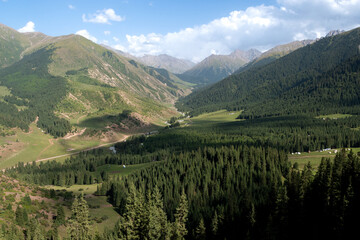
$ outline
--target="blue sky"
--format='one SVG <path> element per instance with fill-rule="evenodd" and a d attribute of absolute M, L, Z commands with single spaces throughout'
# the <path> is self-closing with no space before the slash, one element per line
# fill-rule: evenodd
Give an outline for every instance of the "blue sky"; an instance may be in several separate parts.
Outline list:
<path fill-rule="evenodd" d="M 211 54 L 227 54 L 236 49 L 245 49 L 256 48 L 263 51 L 277 45 L 296 40 L 311 39 L 323 36 L 329 31 L 335 29 L 342 29 L 347 30 L 359 26 L 360 20 L 360 0 L 278 0 L 270 1 L 248 0 L 106 0 L 99 1 L 91 0 L 79 0 L 65 1 L 53 0 L 49 1 L 31 0 L 0 0 L 0 22 L 8 26 L 21 31 L 39 31 L 51 36 L 56 36 L 77 33 L 98 43 L 103 43 L 138 56 L 146 54 L 166 54 L 195 61 L 199 61 Z"/>

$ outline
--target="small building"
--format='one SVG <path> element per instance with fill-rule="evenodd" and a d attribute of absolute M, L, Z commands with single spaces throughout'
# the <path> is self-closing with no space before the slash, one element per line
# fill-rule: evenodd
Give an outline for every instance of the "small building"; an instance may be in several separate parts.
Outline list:
<path fill-rule="evenodd" d="M 110 147 L 109 146 L 109 150 L 113 152 L 115 154 L 116 154 L 116 150 L 114 146 Z"/>

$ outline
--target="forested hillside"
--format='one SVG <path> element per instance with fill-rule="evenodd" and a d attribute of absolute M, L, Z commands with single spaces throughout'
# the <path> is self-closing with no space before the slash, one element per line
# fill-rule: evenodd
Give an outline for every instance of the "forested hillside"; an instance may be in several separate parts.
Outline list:
<path fill-rule="evenodd" d="M 187 71 L 181 74 L 178 74 L 179 77 L 184 80 L 189 82 L 194 83 L 201 87 L 210 84 L 217 82 L 228 76 L 237 70 L 242 66 L 251 61 L 255 59 L 262 53 L 255 49 L 251 49 L 246 51 L 237 50 L 228 55 L 212 55 L 206 58 Z"/>
<path fill-rule="evenodd" d="M 0 126 L 7 128 L 19 127 L 27 132 L 30 123 L 37 119 L 37 126 L 55 137 L 63 137 L 72 129 L 69 121 L 76 122 L 81 116 L 93 118 L 119 114 L 124 111 L 131 111 L 141 116 L 148 123 L 169 115 L 174 111 L 165 104 L 172 104 L 178 97 L 189 93 L 190 84 L 184 82 L 166 70 L 148 67 L 118 55 L 80 36 L 74 35 L 55 37 L 49 37 L 40 33 L 31 33 L 21 34 L 12 29 L 2 26 L 0 33 L 4 42 L 1 56 L 5 57 L 2 66 L 12 65 L 0 70 L 0 83 L 2 91 L 0 95 Z"/>
<path fill-rule="evenodd" d="M 353 110 L 358 113 L 357 106 L 359 97 L 358 66 L 360 35 L 360 29 L 354 30 L 330 37 L 323 38 L 315 43 L 308 45 L 262 67 L 252 68 L 238 74 L 235 74 L 208 88 L 193 94 L 182 100 L 178 105 L 179 109 L 196 113 L 224 108 L 233 109 L 244 109 L 243 114 L 244 118 L 299 113 L 308 113 L 347 112 Z"/>
<path fill-rule="evenodd" d="M 7 68 L 0 71 L 0 84 L 11 90 L 12 95 L 4 97 L 5 102 L 0 102 L 1 113 L 0 114 L 0 123 L 7 127 L 19 127 L 24 130 L 28 130 L 29 124 L 39 117 L 37 124 L 47 132 L 54 136 L 61 137 L 65 135 L 71 128 L 69 122 L 54 115 L 54 109 L 59 102 L 66 96 L 66 80 L 61 77 L 55 77 L 49 74 L 47 67 L 51 60 L 52 49 L 42 49 L 42 50 L 26 56 L 20 61 Z"/>
<path fill-rule="evenodd" d="M 346 213 L 326 211 L 334 220 L 331 227 L 318 222 L 319 229 L 307 228 L 314 217 L 327 218 L 322 212 L 310 211 L 320 199 L 313 194 L 318 183 L 313 177 L 315 167 L 306 166 L 304 172 L 288 162 L 288 153 L 298 151 L 314 151 L 325 148 L 360 147 L 360 132 L 356 130 L 360 125 L 357 116 L 326 120 L 297 115 L 290 117 L 277 117 L 240 121 L 206 123 L 206 120 L 198 120 L 200 125 L 196 125 L 172 129 L 165 129 L 156 135 L 135 137 L 126 142 L 115 144 L 116 154 L 107 148 L 82 153 L 67 160 L 63 163 L 53 161 L 27 165 L 19 164 L 16 168 L 7 170 L 6 174 L 24 181 L 45 185 L 65 186 L 101 183 L 97 190 L 96 195 L 106 195 L 110 203 L 114 205 L 122 217 L 115 228 L 105 234 L 108 239 L 114 239 L 121 236 L 149 236 L 151 227 L 147 216 L 154 192 L 159 191 L 158 197 L 163 205 L 158 208 L 165 212 L 165 217 L 160 218 L 169 224 L 162 225 L 170 235 L 175 234 L 176 216 L 181 200 L 183 190 L 188 204 L 186 227 L 182 233 L 189 239 L 197 239 L 201 236 L 207 239 L 235 239 L 239 237 L 253 239 L 286 239 L 299 225 L 307 229 L 295 239 L 299 239 L 307 234 L 337 234 L 345 237 L 344 227 L 354 230 L 351 224 L 344 223 L 342 219 L 352 217 Z M 337 169 L 339 164 L 348 170 L 335 173 L 342 175 L 341 179 L 354 178 L 359 158 L 344 150 L 333 163 L 327 160 L 317 168 L 319 177 L 325 165 L 337 164 L 333 169 Z M 331 190 L 331 208 L 340 211 L 341 205 L 332 201 L 342 196 L 351 196 L 338 192 L 338 187 L 349 189 L 349 182 L 345 180 Z M 144 163 L 152 164 L 127 176 L 118 176 L 110 169 L 124 169 Z M 352 206 L 348 205 L 343 209 L 352 212 Z M 131 223 L 130 215 L 136 218 L 136 223 Z M 330 231 L 325 233 L 324 227 L 329 227 Z M 109 171 L 104 170 L 104 166 L 108 166 Z M 359 188 L 356 184 L 350 188 Z M 333 182 L 339 181 L 334 176 Z"/>

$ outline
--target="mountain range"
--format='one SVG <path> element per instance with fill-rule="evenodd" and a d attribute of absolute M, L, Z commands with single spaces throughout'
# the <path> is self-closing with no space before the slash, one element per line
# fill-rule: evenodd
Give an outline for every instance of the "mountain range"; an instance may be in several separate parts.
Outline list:
<path fill-rule="evenodd" d="M 334 112 L 344 113 L 349 112 L 358 112 L 359 100 L 358 92 L 360 91 L 358 81 L 360 41 L 360 28 L 346 32 L 328 36 L 310 44 L 306 42 L 299 42 L 297 46 L 306 45 L 280 58 L 275 58 L 260 65 L 252 64 L 248 68 L 233 75 L 209 87 L 189 95 L 177 105 L 183 111 L 191 111 L 195 114 L 226 108 L 244 110 L 241 117 L 248 118 L 301 113 L 314 114 Z"/>
<path fill-rule="evenodd" d="M 140 114 L 144 121 L 149 121 L 169 115 L 172 110 L 165 104 L 173 104 L 177 98 L 188 93 L 189 84 L 184 82 L 174 75 L 163 69 L 155 69 L 119 55 L 78 35 L 71 35 L 56 37 L 50 37 L 40 33 L 29 33 L 23 34 L 1 24 L 0 33 L 1 44 L 0 55 L 0 66 L 4 69 L 0 69 L 0 80 L 2 88 L 10 93 L 1 97 L 1 103 L 7 110 L 2 112 L 0 116 L 0 124 L 11 127 L 18 126 L 24 128 L 40 114 L 49 122 L 43 126 L 49 133 L 51 126 L 60 119 L 71 120 L 75 115 L 96 116 L 114 113 L 120 113 L 126 109 Z M 55 94 L 51 89 L 56 86 L 60 87 Z M 63 134 L 51 132 L 56 135 L 64 135 Z M 24 109 L 19 113 L 17 109 Z"/>
<path fill-rule="evenodd" d="M 201 86 L 214 83 L 221 80 L 234 72 L 247 63 L 257 58 L 261 53 L 259 50 L 251 49 L 247 51 L 236 50 L 228 55 L 212 55 L 206 58 L 192 68 L 187 71 L 183 73 L 178 75 L 182 79 L 185 81 L 197 84 Z"/>

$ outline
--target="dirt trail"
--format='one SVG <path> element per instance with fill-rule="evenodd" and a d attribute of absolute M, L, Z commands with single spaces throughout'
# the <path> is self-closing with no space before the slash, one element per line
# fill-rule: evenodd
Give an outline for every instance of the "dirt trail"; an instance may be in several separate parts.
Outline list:
<path fill-rule="evenodd" d="M 38 155 L 37 159 L 46 151 L 53 145 L 54 145 L 53 139 L 49 139 L 49 144 L 51 145 L 49 145 L 42 150 Z"/>
<path fill-rule="evenodd" d="M 85 132 L 87 128 L 82 129 L 80 132 L 79 132 L 71 134 L 71 133 L 66 135 L 63 139 L 68 139 L 72 138 L 76 136 L 80 136 Z"/>
<path fill-rule="evenodd" d="M 79 124 L 81 118 L 83 118 L 87 116 L 88 115 L 84 115 L 80 116 L 77 120 L 77 124 Z"/>
<path fill-rule="evenodd" d="M 124 137 L 120 140 L 119 140 L 112 142 L 106 143 L 93 147 L 89 148 L 79 151 L 72 153 L 60 155 L 52 157 L 40 159 L 37 159 L 36 162 L 40 162 L 44 161 L 51 160 L 59 158 L 68 156 L 75 155 L 81 152 L 86 151 L 87 151 L 103 147 L 109 145 L 115 144 L 116 143 L 125 141 L 131 135 L 124 135 Z"/>

